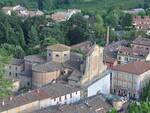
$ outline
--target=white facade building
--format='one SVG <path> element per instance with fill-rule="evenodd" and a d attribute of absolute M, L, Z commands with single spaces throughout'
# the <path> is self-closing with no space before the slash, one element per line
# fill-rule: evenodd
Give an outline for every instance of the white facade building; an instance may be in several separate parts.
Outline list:
<path fill-rule="evenodd" d="M 56 105 L 60 105 L 74 103 L 80 100 L 82 96 L 81 95 L 82 93 L 81 88 L 73 87 L 68 85 L 64 83 L 54 83 L 42 88 L 31 91 L 22 95 L 16 96 L 9 99 L 0 100 L 0 103 L 4 103 L 2 104 L 0 104 L 0 113 L 26 113 L 31 112 L 33 111 L 42 109 L 48 107 Z"/>
<path fill-rule="evenodd" d="M 97 93 L 108 94 L 110 93 L 110 85 L 111 87 L 110 80 L 110 73 L 107 74 L 101 78 L 93 82 L 92 84 L 88 86 L 87 91 L 87 95 L 88 97 L 96 95 Z"/>

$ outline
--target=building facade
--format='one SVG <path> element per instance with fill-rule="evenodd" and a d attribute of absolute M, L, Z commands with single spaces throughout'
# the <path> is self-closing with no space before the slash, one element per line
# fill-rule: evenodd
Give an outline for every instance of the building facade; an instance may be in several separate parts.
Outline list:
<path fill-rule="evenodd" d="M 52 106 L 57 105 L 69 104 L 77 102 L 82 98 L 82 89 L 74 87 L 72 87 L 66 84 L 62 83 L 54 83 L 42 88 L 31 91 L 30 91 L 27 93 L 7 99 L 0 100 L 0 113 L 26 113 L 41 109 Z"/>
<path fill-rule="evenodd" d="M 112 92 L 118 95 L 122 96 L 126 96 L 134 98 L 136 98 L 138 99 L 142 90 L 146 85 L 149 82 L 150 78 L 150 62 L 140 61 L 136 61 L 136 62 L 120 65 L 116 66 L 111 69 L 112 77 Z"/>

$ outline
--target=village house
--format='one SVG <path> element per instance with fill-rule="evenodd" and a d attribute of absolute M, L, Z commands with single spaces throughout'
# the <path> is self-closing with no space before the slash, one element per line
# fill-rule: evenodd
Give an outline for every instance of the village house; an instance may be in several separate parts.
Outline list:
<path fill-rule="evenodd" d="M 105 56 L 103 60 L 104 64 L 106 65 L 108 69 L 112 67 L 117 65 L 118 63 L 117 59 L 107 56 Z"/>
<path fill-rule="evenodd" d="M 146 31 L 150 30 L 150 16 L 143 16 L 145 17 L 138 16 L 134 16 L 133 18 L 132 25 L 138 30 L 142 30 Z"/>
<path fill-rule="evenodd" d="M 20 5 L 15 5 L 17 6 L 12 6 L 8 7 L 10 6 L 6 7 L 3 7 L 2 9 L 5 14 L 10 15 L 14 12 L 19 16 L 22 17 L 28 17 L 41 16 L 45 14 L 43 12 L 38 10 L 32 11 L 29 10 L 24 7 L 23 7 Z"/>
<path fill-rule="evenodd" d="M 50 106 L 59 105 L 74 103 L 78 101 L 82 98 L 82 89 L 78 87 L 74 87 L 66 84 L 64 83 L 53 83 L 55 84 L 50 84 L 42 88 L 30 91 L 27 93 L 21 94 L 21 95 L 8 98 L 1 100 L 0 101 L 0 113 L 26 113 L 31 112 L 33 111 L 42 109 Z"/>
<path fill-rule="evenodd" d="M 11 12 L 18 12 L 25 11 L 27 9 L 19 5 L 16 6 L 11 6 L 3 7 L 2 10 L 3 10 L 5 14 L 10 15 L 13 13 Z"/>
<path fill-rule="evenodd" d="M 104 47 L 103 56 L 103 62 L 107 67 L 108 69 L 118 64 L 117 57 L 119 48 L 123 46 L 123 47 L 127 47 L 129 44 L 129 42 L 125 40 L 118 40 L 120 41 L 112 42 L 112 43 L 107 45 Z"/>
<path fill-rule="evenodd" d="M 111 71 L 112 77 L 112 93 L 114 93 L 121 96 L 125 96 L 134 98 L 138 99 L 142 90 L 146 85 L 149 82 L 150 78 L 150 62 L 142 61 L 136 61 L 131 63 L 119 65 L 112 67 Z"/>
<path fill-rule="evenodd" d="M 68 21 L 71 17 L 71 16 L 77 13 L 80 13 L 82 11 L 78 9 L 67 9 L 69 10 L 57 12 L 51 15 L 52 20 L 57 21 L 55 22 L 59 22 Z"/>
<path fill-rule="evenodd" d="M 116 59 L 117 58 L 117 54 L 118 50 L 121 46 L 126 46 L 124 47 L 128 46 L 129 42 L 125 40 L 118 40 L 120 41 L 112 42 L 112 43 L 105 46 L 104 49 L 104 58 L 111 57 L 111 58 L 115 58 Z"/>
<path fill-rule="evenodd" d="M 136 38 L 131 44 L 131 47 L 134 48 L 135 48 L 145 51 L 150 52 L 150 39 L 148 38 L 144 38 L 138 37 L 140 38 Z"/>
<path fill-rule="evenodd" d="M 83 101 L 78 102 L 78 103 L 67 105 L 63 105 L 52 108 L 51 107 L 44 109 L 33 112 L 31 113 L 105 113 L 112 109 L 112 106 L 106 102 L 104 97 L 100 95 L 96 95 L 90 98 L 88 98 Z"/>
<path fill-rule="evenodd" d="M 122 47 L 120 47 L 118 51 L 117 58 L 118 64 L 125 64 L 136 61 L 150 61 L 150 52 L 149 52 L 145 50 L 141 50 L 136 47 L 137 48 Z"/>
<path fill-rule="evenodd" d="M 21 71 L 23 71 L 24 67 L 23 63 L 24 65 L 24 60 L 22 59 L 17 59 L 13 58 L 10 62 L 10 63 L 5 65 L 5 74 L 7 78 L 18 78 Z"/>

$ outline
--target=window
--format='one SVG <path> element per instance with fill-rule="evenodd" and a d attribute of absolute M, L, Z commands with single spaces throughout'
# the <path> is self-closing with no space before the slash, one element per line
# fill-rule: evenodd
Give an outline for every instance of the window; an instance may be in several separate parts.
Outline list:
<path fill-rule="evenodd" d="M 51 53 L 49 53 L 49 56 L 51 56 Z"/>
<path fill-rule="evenodd" d="M 18 75 L 16 72 L 15 76 L 17 77 Z"/>
<path fill-rule="evenodd" d="M 125 57 L 125 61 L 128 61 L 128 57 Z"/>
<path fill-rule="evenodd" d="M 16 69 L 17 71 L 17 66 Z"/>
<path fill-rule="evenodd" d="M 116 93 L 116 90 L 114 88 L 114 93 Z"/>
<path fill-rule="evenodd" d="M 121 57 L 119 55 L 118 59 L 121 60 Z"/>
<path fill-rule="evenodd" d="M 58 53 L 56 56 L 57 57 L 59 57 Z"/>
<path fill-rule="evenodd" d="M 64 56 L 67 56 L 67 54 L 64 54 Z"/>
<path fill-rule="evenodd" d="M 9 66 L 9 69 L 11 69 L 11 66 Z"/>
<path fill-rule="evenodd" d="M 65 94 L 65 99 L 67 99 L 67 96 Z"/>
<path fill-rule="evenodd" d="M 72 94 L 70 94 L 70 98 L 72 98 Z"/>
<path fill-rule="evenodd" d="M 9 76 L 11 76 L 11 72 L 9 72 Z"/>
<path fill-rule="evenodd" d="M 27 82 L 27 85 L 30 86 L 30 82 Z"/>

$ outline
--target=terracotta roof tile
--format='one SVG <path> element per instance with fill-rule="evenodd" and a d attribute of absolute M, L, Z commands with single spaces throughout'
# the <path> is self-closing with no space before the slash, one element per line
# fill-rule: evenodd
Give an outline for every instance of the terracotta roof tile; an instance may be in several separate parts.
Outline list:
<path fill-rule="evenodd" d="M 148 62 L 144 61 L 135 61 L 135 62 L 127 64 L 119 65 L 115 66 L 111 68 L 112 70 L 124 72 L 134 74 L 139 75 L 149 70 L 150 70 L 150 62 L 146 61 Z"/>
<path fill-rule="evenodd" d="M 62 44 L 55 44 L 57 45 L 48 46 L 47 48 L 48 50 L 61 52 L 65 51 L 69 51 L 70 49 L 70 47 Z"/>

